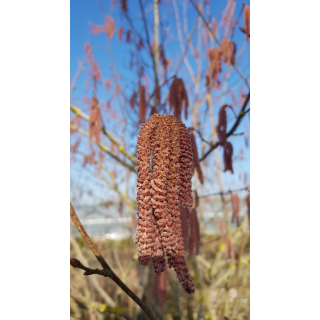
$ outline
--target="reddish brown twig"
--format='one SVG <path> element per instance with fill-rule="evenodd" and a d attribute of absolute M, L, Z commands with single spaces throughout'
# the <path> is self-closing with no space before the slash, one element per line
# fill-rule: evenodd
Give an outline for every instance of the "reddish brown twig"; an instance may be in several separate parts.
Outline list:
<path fill-rule="evenodd" d="M 102 256 L 91 240 L 80 221 L 71 203 L 70 204 L 70 215 L 74 223 L 82 237 L 85 241 L 99 262 L 103 268 L 103 270 L 97 270 L 99 269 L 94 270 L 84 267 L 78 260 L 74 259 L 73 261 L 75 265 L 73 265 L 71 260 L 70 263 L 75 267 L 79 267 L 79 263 L 88 274 L 86 275 L 95 274 L 99 274 L 111 278 L 130 298 L 141 307 L 141 308 L 147 315 L 149 319 L 154 320 L 154 317 L 149 307 L 143 303 L 135 293 L 131 291 L 113 271 Z"/>

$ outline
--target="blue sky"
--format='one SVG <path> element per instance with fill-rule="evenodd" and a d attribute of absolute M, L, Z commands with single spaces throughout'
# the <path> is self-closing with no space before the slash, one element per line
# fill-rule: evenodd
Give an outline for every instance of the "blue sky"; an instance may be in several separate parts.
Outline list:
<path fill-rule="evenodd" d="M 130 82 L 135 81 L 136 77 L 134 73 L 128 69 L 128 63 L 130 47 L 125 41 L 119 42 L 117 34 L 109 41 L 112 47 L 114 61 L 110 58 L 105 34 L 93 35 L 90 29 L 90 23 L 104 25 L 104 17 L 97 1 L 71 0 L 70 5 L 70 80 L 76 74 L 78 67 L 77 59 L 83 60 L 84 56 L 84 44 L 89 42 L 94 52 L 94 59 L 99 62 L 103 80 L 111 77 L 111 66 L 113 62 L 117 73 L 123 77 L 119 82 L 128 87 L 125 91 L 129 98 L 133 88 Z M 244 152 L 244 161 L 234 161 L 234 175 L 223 173 L 224 184 L 226 189 L 242 187 L 244 183 L 239 181 L 239 174 L 250 173 L 250 147 L 246 148 L 244 144 L 244 137 L 238 136 L 229 139 L 234 148 L 234 155 L 238 154 L 241 147 Z M 159 7 L 161 16 L 170 26 L 170 31 L 175 37 L 174 42 L 167 41 L 165 48 L 167 57 L 172 58 L 172 64 L 176 65 L 181 56 L 181 50 L 177 39 L 176 24 L 173 16 L 162 3 Z M 89 93 L 85 93 L 86 72 L 83 72 L 77 81 L 76 89 L 71 96 L 71 102 L 76 106 L 89 113 L 82 101 L 84 95 L 91 97 Z M 96 190 L 95 194 L 103 195 L 106 191 L 99 185 L 104 182 L 90 179 L 78 180 L 80 174 L 85 177 L 86 173 L 81 171 L 81 166 L 72 164 L 71 169 L 71 176 L 77 177 L 78 181 L 89 189 Z M 126 30 L 128 25 L 121 13 L 118 5 L 111 8 L 110 1 L 101 1 L 106 14 L 115 18 L 116 31 L 122 24 Z M 247 94 L 247 90 L 238 75 L 232 71 L 226 87 L 235 87 L 234 93 L 238 98 L 240 86 Z M 226 5 L 227 1 L 210 1 L 210 10 L 211 16 L 217 17 L 219 22 L 223 10 Z M 246 77 L 250 78 L 250 69 L 249 46 L 248 44 L 240 62 L 239 67 Z M 219 101 L 214 106 L 215 120 L 222 103 L 232 103 L 231 98 L 226 95 L 221 99 L 221 94 L 224 90 L 223 85 L 221 90 L 212 90 L 213 97 L 219 97 Z M 212 166 L 213 181 L 206 184 L 205 193 L 218 191 L 214 176 L 213 153 L 208 156 L 208 164 Z M 188 32 L 191 32 L 197 16 L 196 12 L 189 2 L 187 9 Z M 138 18 L 140 14 L 138 1 L 128 1 L 129 15 L 134 18 Z M 184 79 L 187 87 L 193 89 L 189 74 L 183 63 L 177 76 Z M 110 94 L 100 85 L 98 89 L 99 100 L 111 100 Z M 147 21 L 151 23 L 153 13 L 149 2 L 143 1 L 147 14 Z M 237 133 L 246 131 L 244 124 L 249 128 L 249 120 L 247 115 L 237 130 Z M 234 41 L 242 44 L 244 36 L 237 28 L 234 37 Z M 228 111 L 228 122 L 231 127 L 235 119 L 233 113 Z M 236 1 L 235 16 L 236 18 L 242 5 L 242 1 Z M 110 130 L 114 129 L 115 123 L 111 123 L 108 119 L 103 119 Z M 182 119 L 188 127 L 192 125 L 191 117 L 186 120 Z M 204 131 L 209 141 L 210 139 L 209 126 Z M 151 82 L 149 90 L 152 90 L 153 73 L 149 73 Z M 126 133 L 128 139 L 134 135 L 134 131 Z M 190 65 L 196 70 L 194 62 L 190 56 Z M 243 15 L 237 27 L 243 27 Z M 142 32 L 144 31 L 142 23 L 136 28 Z M 218 149 L 222 167 L 222 150 Z M 198 44 L 195 36 L 192 40 L 193 44 Z M 202 65 L 206 67 L 208 63 L 205 58 Z M 205 110 L 206 104 L 199 108 Z M 192 105 L 192 94 L 189 99 Z M 237 111 L 240 106 L 234 106 Z M 113 102 L 116 109 L 118 104 Z M 83 145 L 87 144 L 84 138 Z M 205 53 L 208 47 L 203 49 Z M 211 168 L 207 173 L 210 175 Z M 244 2 L 249 5 L 249 1 Z"/>

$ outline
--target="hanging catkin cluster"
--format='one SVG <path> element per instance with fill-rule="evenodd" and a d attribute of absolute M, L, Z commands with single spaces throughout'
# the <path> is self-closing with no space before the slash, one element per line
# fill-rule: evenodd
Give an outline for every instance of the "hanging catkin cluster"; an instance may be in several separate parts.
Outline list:
<path fill-rule="evenodd" d="M 181 112 L 184 108 L 185 115 L 185 119 L 187 119 L 188 115 L 188 105 L 189 105 L 187 93 L 184 84 L 183 80 L 179 78 L 175 78 L 172 83 L 170 88 L 169 97 L 170 111 L 173 112 L 174 116 L 177 120 L 181 120 Z"/>
<path fill-rule="evenodd" d="M 191 190 L 192 165 L 193 161 L 190 138 L 185 125 L 170 115 L 164 116 L 156 113 L 143 124 L 140 130 L 137 142 L 137 205 L 138 223 L 135 241 L 139 246 L 139 264 L 145 266 L 152 260 L 154 272 L 159 275 L 165 270 L 166 262 L 165 257 L 166 255 L 169 268 L 173 267 L 185 291 L 189 293 L 194 293 L 193 285 L 185 259 L 180 213 L 180 207 L 187 209 L 193 205 Z"/>

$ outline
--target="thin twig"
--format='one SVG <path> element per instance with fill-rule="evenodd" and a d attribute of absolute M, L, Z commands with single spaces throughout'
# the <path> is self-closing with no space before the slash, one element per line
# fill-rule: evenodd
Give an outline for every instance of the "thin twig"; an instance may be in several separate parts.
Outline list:
<path fill-rule="evenodd" d="M 108 277 L 112 279 L 131 299 L 137 303 L 146 314 L 150 320 L 154 320 L 153 315 L 149 307 L 144 304 L 138 296 L 125 285 L 122 281 L 113 271 L 102 256 L 91 240 L 80 221 L 71 203 L 70 204 L 70 215 L 74 223 L 82 237 L 85 241 L 99 262 L 103 268 L 103 275 Z M 101 273 L 97 273 L 95 274 L 99 274 Z"/>
<path fill-rule="evenodd" d="M 232 192 L 236 192 L 243 191 L 248 189 L 248 187 L 244 187 L 242 188 L 231 190 L 220 192 L 213 193 L 199 196 L 197 197 L 202 198 L 211 196 L 220 195 L 225 195 L 230 193 L 230 191 Z"/>

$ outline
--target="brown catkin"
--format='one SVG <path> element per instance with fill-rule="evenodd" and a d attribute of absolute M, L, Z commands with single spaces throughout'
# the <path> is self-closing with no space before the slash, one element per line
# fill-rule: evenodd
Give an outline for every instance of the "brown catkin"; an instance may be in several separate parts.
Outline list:
<path fill-rule="evenodd" d="M 189 231 L 190 231 L 189 235 L 188 252 L 188 259 L 190 260 L 192 256 L 193 252 L 194 245 L 195 241 L 195 215 L 193 209 L 189 214 L 190 220 L 189 218 L 190 223 L 189 224 L 190 228 Z"/>
<path fill-rule="evenodd" d="M 155 298 L 156 297 L 159 286 L 159 282 L 160 276 L 156 274 L 153 274 L 152 285 L 150 296 L 151 298 Z"/>
<path fill-rule="evenodd" d="M 197 208 L 199 205 L 199 198 L 196 190 L 193 190 L 193 200 L 194 198 L 193 208 Z"/>
<path fill-rule="evenodd" d="M 155 106 L 152 106 L 150 112 L 150 118 L 153 114 L 157 113 L 156 108 Z"/>
<path fill-rule="evenodd" d="M 197 255 L 199 254 L 200 246 L 200 227 L 199 223 L 197 210 L 194 207 L 192 210 L 194 213 L 194 233 L 195 251 L 195 255 Z"/>
<path fill-rule="evenodd" d="M 145 92 L 145 87 L 142 85 L 140 85 L 139 88 L 139 119 L 140 123 L 144 123 L 145 121 L 146 113 L 146 109 Z"/>
<path fill-rule="evenodd" d="M 233 167 L 232 162 L 233 148 L 231 143 L 227 141 L 224 146 L 224 167 L 224 172 L 229 171 L 233 174 Z"/>
<path fill-rule="evenodd" d="M 179 78 L 175 78 L 172 83 L 170 87 L 169 95 L 169 99 L 170 109 L 173 113 L 175 118 L 180 121 L 181 119 L 181 113 L 184 108 L 185 114 L 185 118 L 187 118 L 188 114 L 187 110 L 189 105 L 187 93 L 184 84 L 183 80 Z"/>
<path fill-rule="evenodd" d="M 230 192 L 231 196 L 232 209 L 233 213 L 232 220 L 233 223 L 235 218 L 236 219 L 237 225 L 238 228 L 240 225 L 240 219 L 239 215 L 240 205 L 240 200 L 237 194 L 232 194 L 234 193 Z"/>
<path fill-rule="evenodd" d="M 235 60 L 236 48 L 236 44 L 232 41 L 226 40 L 226 39 L 222 41 L 220 47 L 221 45 L 221 60 L 227 63 L 229 66 L 234 64 Z"/>
<path fill-rule="evenodd" d="M 186 209 L 182 207 L 180 207 L 180 215 L 182 230 L 182 234 L 184 242 L 184 248 L 187 248 L 188 244 L 189 230 L 189 211 Z"/>
<path fill-rule="evenodd" d="M 243 9 L 244 11 L 244 20 L 246 35 L 246 39 L 249 40 L 250 36 L 250 7 L 246 6 L 245 5 Z"/>
<path fill-rule="evenodd" d="M 127 5 L 127 1 L 125 0 L 121 0 L 121 8 L 123 12 L 127 12 L 128 10 Z"/>
<path fill-rule="evenodd" d="M 213 81 L 212 82 L 212 87 L 220 87 L 220 83 L 218 79 L 218 77 L 222 69 L 221 68 L 221 53 L 218 49 L 212 48 L 211 48 L 207 50 L 206 56 L 208 57 L 209 61 L 209 82 Z"/>
<path fill-rule="evenodd" d="M 152 215 L 151 188 L 151 169 L 150 165 L 151 157 L 151 139 L 150 139 L 156 125 L 156 118 L 150 118 L 142 126 L 139 132 L 137 143 L 137 155 L 138 159 L 137 164 L 137 205 L 138 223 L 135 241 L 138 242 L 139 246 L 138 250 L 139 254 L 138 260 L 140 265 L 146 266 L 149 262 L 151 258 L 151 249 L 155 240 L 156 236 L 152 219 Z"/>
<path fill-rule="evenodd" d="M 226 142 L 227 136 L 227 131 L 226 133 L 227 125 L 227 121 L 226 108 L 230 107 L 228 105 L 224 105 L 220 108 L 218 116 L 217 132 L 218 138 L 221 145 L 224 146 Z"/>
<path fill-rule="evenodd" d="M 193 159 L 193 167 L 197 169 L 199 179 L 201 184 L 204 182 L 203 175 L 199 160 L 197 148 L 195 137 L 193 133 L 194 132 L 191 132 L 190 137 L 192 147 Z M 194 172 L 194 171 L 195 170 L 191 171 Z"/>
<path fill-rule="evenodd" d="M 89 121 L 89 144 L 91 144 L 94 136 L 95 140 L 95 141 L 98 145 L 100 142 L 100 135 L 102 127 L 100 108 L 98 106 L 98 101 L 96 97 L 92 97 L 91 107 L 91 111 Z"/>
<path fill-rule="evenodd" d="M 250 191 L 249 189 L 248 194 L 246 198 L 247 212 L 249 223 L 249 227 L 250 225 Z"/>
<path fill-rule="evenodd" d="M 193 158 L 191 142 L 186 126 L 180 121 L 178 122 L 180 137 L 180 160 L 179 158 L 180 166 L 180 184 L 179 197 L 181 204 L 184 208 L 192 207 L 193 203 L 192 194 L 192 187 L 191 183 L 193 163 Z"/>
<path fill-rule="evenodd" d="M 161 310 L 163 309 L 165 298 L 166 300 L 167 294 L 167 267 L 161 275 L 160 274 L 159 284 L 158 301 L 158 305 Z"/>

